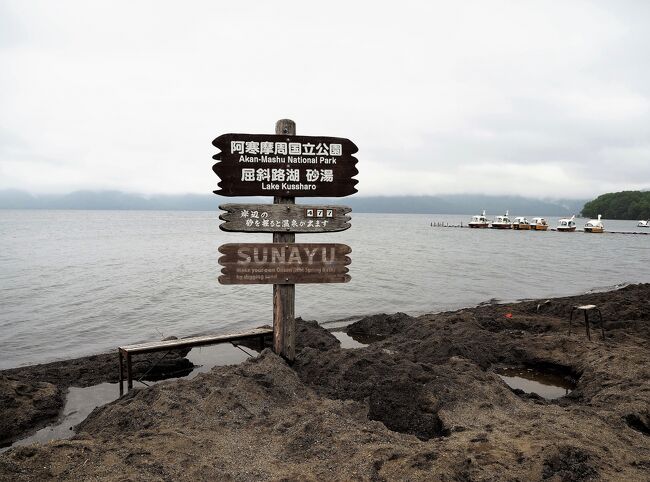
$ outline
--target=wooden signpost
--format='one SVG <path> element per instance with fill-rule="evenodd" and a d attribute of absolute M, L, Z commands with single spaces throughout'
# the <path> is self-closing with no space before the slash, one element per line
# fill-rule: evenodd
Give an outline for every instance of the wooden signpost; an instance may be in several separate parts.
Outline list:
<path fill-rule="evenodd" d="M 218 161 L 212 169 L 221 179 L 214 193 L 226 196 L 274 196 L 274 204 L 225 204 L 219 207 L 226 212 L 220 215 L 222 230 L 237 232 L 273 232 L 273 243 L 232 243 L 221 245 L 219 263 L 223 267 L 219 282 L 223 284 L 273 284 L 273 313 L 274 351 L 291 363 L 295 358 L 295 283 L 338 283 L 350 281 L 348 271 L 350 247 L 343 244 L 319 243 L 295 243 L 295 233 L 317 233 L 343 231 L 350 227 L 350 207 L 334 205 L 295 205 L 295 196 L 341 197 L 356 193 L 357 160 L 353 155 L 358 149 L 349 139 L 330 137 L 295 136 L 295 122 L 285 119 L 276 122 L 276 135 L 228 134 L 217 137 L 212 144 L 222 151 L 212 157 Z"/>

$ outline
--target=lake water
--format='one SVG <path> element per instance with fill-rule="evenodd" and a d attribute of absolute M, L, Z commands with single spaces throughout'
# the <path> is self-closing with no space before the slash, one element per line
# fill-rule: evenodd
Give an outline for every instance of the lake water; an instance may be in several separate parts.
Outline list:
<path fill-rule="evenodd" d="M 220 271 L 218 245 L 229 242 L 271 242 L 271 234 L 228 233 L 220 231 L 217 212 L 116 211 L 0 211 L 0 369 L 103 352 L 124 344 L 204 333 L 230 332 L 272 323 L 272 287 L 268 285 L 221 285 L 216 281 Z M 625 283 L 650 282 L 650 236 L 632 235 L 483 230 L 431 227 L 431 222 L 466 223 L 471 216 L 453 215 L 352 214 L 352 229 L 339 233 L 296 235 L 297 242 L 341 242 L 352 246 L 351 283 L 296 286 L 296 315 L 323 322 L 382 312 L 402 311 L 414 315 L 474 305 L 493 298 L 505 301 L 566 295 L 610 288 Z M 636 231 L 636 221 L 604 221 L 607 230 Z M 554 227 L 557 217 L 548 219 Z"/>

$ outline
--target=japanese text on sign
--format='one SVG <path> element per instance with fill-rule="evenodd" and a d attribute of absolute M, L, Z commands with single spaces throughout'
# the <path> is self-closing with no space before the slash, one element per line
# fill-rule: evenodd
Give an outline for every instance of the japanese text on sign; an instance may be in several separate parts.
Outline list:
<path fill-rule="evenodd" d="M 220 215 L 220 219 L 226 222 L 219 227 L 226 231 L 261 232 L 286 232 L 313 233 L 341 231 L 349 228 L 350 215 L 351 210 L 348 206 L 315 205 L 235 204 L 226 204 L 218 207 L 226 212 Z"/>
<path fill-rule="evenodd" d="M 256 169 L 252 168 L 242 168 L 241 173 L 241 181 L 253 182 L 266 181 L 276 181 L 278 182 L 291 181 L 301 182 L 299 169 L 280 169 L 260 168 Z M 333 169 L 307 169 L 305 172 L 305 180 L 308 182 L 333 182 Z"/>
<path fill-rule="evenodd" d="M 271 154 L 294 155 L 330 155 L 339 158 L 342 154 L 342 144 L 338 143 L 320 143 L 316 144 L 310 143 L 293 142 L 249 141 L 244 141 L 239 140 L 230 142 L 230 150 L 231 154 Z"/>
<path fill-rule="evenodd" d="M 240 213 L 240 217 L 245 219 L 245 225 L 249 227 L 267 227 L 290 228 L 311 228 L 326 227 L 329 221 L 326 219 L 313 219 L 301 220 L 292 219 L 268 220 L 269 213 L 265 211 L 252 210 L 250 211 L 244 209 Z M 314 217 L 314 209 L 307 209 L 307 217 Z M 333 217 L 333 210 L 328 209 L 328 217 Z M 323 210 L 316 210 L 321 214 L 317 217 L 323 217 Z"/>

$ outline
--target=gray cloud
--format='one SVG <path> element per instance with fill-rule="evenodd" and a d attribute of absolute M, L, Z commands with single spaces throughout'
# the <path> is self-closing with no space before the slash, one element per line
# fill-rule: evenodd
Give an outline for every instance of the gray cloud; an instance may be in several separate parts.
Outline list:
<path fill-rule="evenodd" d="M 0 12 L 0 187 L 53 193 L 94 187 L 151 193 L 210 192 L 217 184 L 211 171 L 212 139 L 225 132 L 270 132 L 276 119 L 288 116 L 297 121 L 299 134 L 348 136 L 360 146 L 360 194 L 504 193 L 545 197 L 588 197 L 604 191 L 650 187 L 650 13 L 647 2 L 534 2 L 493 0 L 462 2 L 375 2 L 370 6 L 337 1 L 318 6 L 291 0 L 281 8 L 263 1 L 223 2 L 192 2 L 181 7 L 172 2 L 3 2 Z"/>

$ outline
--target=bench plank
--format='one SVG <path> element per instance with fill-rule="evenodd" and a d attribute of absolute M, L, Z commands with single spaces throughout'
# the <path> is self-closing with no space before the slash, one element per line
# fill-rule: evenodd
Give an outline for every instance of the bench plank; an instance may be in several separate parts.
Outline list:
<path fill-rule="evenodd" d="M 198 336 L 172 340 L 142 343 L 118 347 L 121 352 L 132 354 L 139 353 L 144 353 L 154 351 L 160 351 L 166 349 L 172 349 L 190 347 L 213 344 L 251 337 L 262 336 L 269 334 L 273 334 L 273 328 L 257 328 L 248 331 L 234 334 L 212 335 Z"/>

